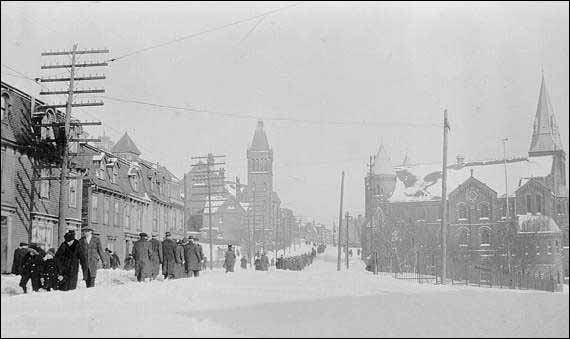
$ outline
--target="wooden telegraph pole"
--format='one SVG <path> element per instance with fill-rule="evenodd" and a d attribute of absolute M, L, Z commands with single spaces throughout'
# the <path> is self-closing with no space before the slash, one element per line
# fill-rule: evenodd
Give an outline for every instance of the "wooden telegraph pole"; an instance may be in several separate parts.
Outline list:
<path fill-rule="evenodd" d="M 350 216 L 348 210 L 345 215 L 346 221 L 345 238 L 345 246 L 346 254 L 345 252 L 346 265 L 347 271 L 349 268 L 349 224 L 349 220 Z"/>
<path fill-rule="evenodd" d="M 341 227 L 343 219 L 342 211 L 343 205 L 343 198 L 344 182 L 344 178 L 345 174 L 342 170 L 341 185 L 340 203 L 339 218 L 339 229 L 337 243 L 337 249 L 338 247 L 337 254 L 337 271 L 340 271 L 341 267 Z"/>
<path fill-rule="evenodd" d="M 206 164 L 199 162 L 196 164 L 191 165 L 201 167 L 205 166 L 207 168 L 204 170 L 200 170 L 194 173 L 203 174 L 196 178 L 192 178 L 202 182 L 206 179 L 207 191 L 207 200 L 194 200 L 192 201 L 208 202 L 208 218 L 209 240 L 209 246 L 210 248 L 209 253 L 210 257 L 208 261 L 209 261 L 209 266 L 211 271 L 213 268 L 213 245 L 212 222 L 212 202 L 225 201 L 223 200 L 212 200 L 212 187 L 222 187 L 221 191 L 214 192 L 217 194 L 224 194 L 224 178 L 220 177 L 222 182 L 219 184 L 213 185 L 211 181 L 211 174 L 214 170 L 214 167 L 218 165 L 223 165 L 226 163 L 224 162 L 215 163 L 215 158 L 222 158 L 226 155 L 214 155 L 210 153 L 206 156 L 192 157 L 192 159 L 206 159 Z M 204 173 L 206 176 L 204 179 Z"/>
<path fill-rule="evenodd" d="M 447 172 L 447 157 L 448 135 L 449 126 L 448 122 L 447 113 L 447 108 L 444 112 L 443 141 L 443 153 L 442 176 L 442 204 L 441 208 L 442 212 L 441 223 L 441 230 L 440 234 L 441 240 L 441 254 L 442 258 L 441 277 L 441 284 L 445 284 L 446 279 L 447 245 L 447 202 L 446 198 Z"/>
<path fill-rule="evenodd" d="M 66 210 L 68 207 L 67 190 L 69 166 L 69 142 L 78 142 L 101 141 L 98 139 L 78 139 L 77 136 L 72 136 L 70 132 L 72 107 L 91 106 L 102 106 L 104 102 L 95 102 L 73 103 L 74 94 L 81 94 L 104 93 L 105 89 L 74 90 L 75 81 L 98 80 L 102 80 L 106 78 L 104 75 L 96 76 L 76 76 L 76 68 L 81 67 L 99 67 L 109 65 L 105 62 L 87 63 L 76 63 L 76 56 L 80 54 L 93 54 L 108 53 L 108 49 L 98 50 L 77 50 L 77 44 L 74 44 L 72 51 L 47 52 L 41 53 L 41 56 L 54 56 L 71 55 L 71 64 L 44 65 L 40 69 L 53 69 L 66 68 L 70 69 L 70 74 L 69 78 L 42 78 L 40 82 L 69 82 L 68 91 L 42 91 L 39 95 L 54 95 L 67 94 L 67 100 L 66 104 L 51 105 L 46 105 L 42 108 L 66 108 L 63 136 L 61 140 L 62 157 L 61 168 L 59 179 L 60 184 L 59 201 L 58 244 L 63 242 L 67 224 L 66 219 Z M 73 126 L 90 125 L 100 125 L 100 122 L 82 123 L 74 122 Z M 42 180 L 51 180 L 51 178 L 39 178 Z M 55 124 L 61 126 L 59 122 Z"/>

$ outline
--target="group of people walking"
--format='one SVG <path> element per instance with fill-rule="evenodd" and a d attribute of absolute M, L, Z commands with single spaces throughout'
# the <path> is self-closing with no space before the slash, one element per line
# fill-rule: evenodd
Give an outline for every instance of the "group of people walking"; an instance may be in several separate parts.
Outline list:
<path fill-rule="evenodd" d="M 206 261 L 201 245 L 197 242 L 197 238 L 192 236 L 176 241 L 172 239 L 170 231 L 165 233 L 165 238 L 161 243 L 154 234 L 151 240 L 148 240 L 148 235 L 143 232 L 139 234 L 140 239 L 134 243 L 132 253 L 125 262 L 125 269 L 135 268 L 135 275 L 138 281 L 155 280 L 158 275 L 162 265 L 162 274 L 165 279 L 175 279 L 185 277 L 198 277 L 200 272 L 203 268 Z"/>
<path fill-rule="evenodd" d="M 82 237 L 77 241 L 75 231 L 71 230 L 64 235 L 64 241 L 57 250 L 51 248 L 45 251 L 40 244 L 34 243 L 28 244 L 22 242 L 15 251 L 12 269 L 12 273 L 21 276 L 19 285 L 27 294 L 27 285 L 30 279 L 33 291 L 44 289 L 48 291 L 55 290 L 74 290 L 77 286 L 79 267 L 81 266 L 83 277 L 86 283 L 86 287 L 93 287 L 95 283 L 98 261 L 103 262 L 105 255 L 99 239 L 92 234 L 93 230 L 85 227 L 82 231 Z"/>
<path fill-rule="evenodd" d="M 299 271 L 312 264 L 314 259 L 317 255 L 317 251 L 312 247 L 311 251 L 300 255 L 289 257 L 284 257 L 282 256 L 277 259 L 276 265 L 276 269 L 290 270 Z"/>

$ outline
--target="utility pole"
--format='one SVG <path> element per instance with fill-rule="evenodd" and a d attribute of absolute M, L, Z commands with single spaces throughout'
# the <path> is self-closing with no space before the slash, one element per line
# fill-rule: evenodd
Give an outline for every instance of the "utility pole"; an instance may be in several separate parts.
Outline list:
<path fill-rule="evenodd" d="M 337 247 L 337 271 L 340 271 L 341 267 L 341 228 L 343 216 L 342 213 L 343 204 L 344 178 L 345 174 L 342 170 L 341 185 L 340 203 L 339 216 L 339 227 Z"/>
<path fill-rule="evenodd" d="M 66 108 L 64 124 L 63 125 L 64 129 L 60 140 L 62 153 L 60 174 L 59 179 L 60 187 L 59 197 L 58 244 L 63 242 L 66 231 L 66 210 L 68 207 L 67 191 L 69 164 L 69 142 L 78 142 L 101 141 L 98 139 L 79 139 L 75 136 L 71 136 L 71 115 L 72 107 L 91 106 L 102 106 L 104 102 L 93 102 L 73 103 L 74 94 L 104 93 L 105 89 L 74 90 L 74 85 L 75 81 L 93 80 L 103 80 L 106 76 L 82 76 L 76 77 L 76 67 L 99 67 L 109 65 L 105 62 L 88 63 L 76 64 L 76 56 L 79 54 L 89 54 L 108 53 L 108 49 L 98 50 L 87 50 L 77 51 L 77 44 L 74 43 L 72 51 L 46 52 L 41 53 L 41 56 L 52 56 L 71 55 L 71 64 L 42 65 L 40 69 L 49 69 L 70 68 L 70 74 L 69 78 L 42 78 L 40 82 L 69 82 L 68 91 L 41 91 L 39 95 L 54 95 L 67 94 L 67 100 L 66 104 L 45 105 L 43 108 L 49 109 Z M 79 123 L 75 122 L 73 126 L 92 125 L 100 125 L 100 123 Z M 61 128 L 61 123 L 57 122 L 52 126 L 59 125 Z M 52 180 L 52 179 L 41 178 L 39 180 Z M 43 123 L 39 126 L 46 127 Z"/>
<path fill-rule="evenodd" d="M 345 253 L 346 265 L 347 271 L 349 268 L 349 225 L 349 220 L 350 216 L 348 210 L 345 215 L 346 221 L 346 228 L 345 232 L 346 234 L 345 241 L 346 251 Z"/>
<path fill-rule="evenodd" d="M 510 243 L 509 245 L 510 238 L 509 233 L 510 235 L 510 224 L 509 220 L 510 216 L 509 207 L 509 196 L 508 183 L 507 166 L 507 162 L 506 145 L 509 138 L 505 138 L 501 140 L 503 141 L 504 161 L 505 186 L 506 209 L 505 210 L 506 216 L 505 214 L 506 233 L 507 237 L 505 240 L 506 245 L 507 269 L 509 273 L 511 272 L 510 263 Z"/>
<path fill-rule="evenodd" d="M 443 153 L 442 176 L 442 202 L 441 211 L 442 209 L 441 230 L 440 234 L 441 240 L 441 254 L 442 258 L 441 279 L 441 283 L 445 284 L 446 279 L 446 275 L 447 235 L 447 202 L 446 198 L 447 172 L 447 157 L 448 135 L 449 126 L 448 121 L 447 109 L 445 109 L 444 112 L 443 140 Z"/>
<path fill-rule="evenodd" d="M 213 245 L 212 222 L 212 202 L 222 202 L 226 200 L 220 199 L 212 200 L 212 187 L 222 187 L 222 191 L 217 193 L 224 193 L 224 188 L 223 177 L 219 176 L 222 181 L 221 184 L 216 185 L 212 185 L 211 178 L 211 173 L 215 170 L 214 167 L 218 165 L 223 165 L 226 163 L 224 162 L 215 163 L 215 158 L 222 158 L 226 155 L 214 155 L 210 153 L 206 156 L 192 157 L 192 159 L 206 159 L 206 164 L 200 161 L 196 164 L 194 164 L 191 166 L 206 167 L 205 172 L 203 169 L 196 172 L 203 175 L 196 178 L 201 182 L 205 181 L 204 180 L 203 174 L 206 174 L 207 196 L 208 196 L 207 200 L 199 200 L 199 201 L 208 203 L 208 219 L 209 241 L 210 252 L 209 265 L 211 271 L 213 268 Z"/>

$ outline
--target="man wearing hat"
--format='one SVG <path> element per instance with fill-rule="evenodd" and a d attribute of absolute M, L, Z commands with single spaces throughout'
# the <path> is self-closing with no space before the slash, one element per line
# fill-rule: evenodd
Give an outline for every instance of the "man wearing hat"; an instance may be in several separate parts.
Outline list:
<path fill-rule="evenodd" d="M 137 277 L 137 281 L 141 282 L 145 280 L 146 278 L 150 278 L 152 273 L 151 261 L 152 259 L 152 247 L 151 243 L 147 239 L 148 235 L 143 232 L 139 233 L 140 239 L 136 241 L 133 245 L 133 255 L 135 262 L 135 276 Z"/>
<path fill-rule="evenodd" d="M 171 279 L 175 278 L 176 267 L 177 263 L 176 258 L 176 251 L 177 245 L 175 241 L 171 239 L 171 235 L 170 231 L 165 233 L 165 238 L 162 243 L 162 254 L 163 258 L 162 267 L 162 274 L 164 275 L 164 279 Z"/>
<path fill-rule="evenodd" d="M 152 275 L 151 276 L 152 280 L 156 279 L 159 273 L 160 269 L 160 265 L 162 264 L 163 260 L 162 244 L 161 243 L 157 238 L 157 234 L 153 233 L 152 235 L 152 239 L 150 241 L 152 249 L 152 260 L 151 258 L 152 266 L 152 272 L 151 270 Z"/>
<path fill-rule="evenodd" d="M 187 242 L 186 238 L 182 238 L 184 239 L 179 240 L 177 244 L 175 255 L 176 265 L 175 278 L 179 278 L 186 277 L 185 269 L 184 264 L 184 246 Z"/>
<path fill-rule="evenodd" d="M 13 259 L 13 263 L 11 271 L 12 274 L 19 275 L 21 274 L 22 268 L 23 259 L 28 250 L 28 244 L 24 242 L 19 243 L 19 247 L 15 249 Z"/>
<path fill-rule="evenodd" d="M 59 285 L 59 290 L 67 291 L 68 290 L 73 290 L 76 288 L 77 284 L 78 275 L 80 259 L 79 241 L 76 240 L 74 230 L 69 230 L 64 236 L 64 241 L 57 250 L 55 257 L 58 268 L 62 278 Z"/>
<path fill-rule="evenodd" d="M 225 254 L 225 258 L 223 266 L 225 269 L 225 273 L 232 272 L 234 272 L 234 267 L 236 258 L 236 254 L 234 253 L 233 248 L 231 244 L 229 244 L 227 250 Z"/>
<path fill-rule="evenodd" d="M 186 273 L 190 276 L 198 277 L 201 269 L 201 263 L 203 259 L 203 256 L 199 247 L 193 242 L 194 238 L 191 236 L 189 236 L 189 241 L 184 247 L 184 254 Z"/>
<path fill-rule="evenodd" d="M 93 231 L 90 227 L 82 228 L 82 237 L 79 242 L 80 261 L 83 273 L 83 278 L 86 283 L 86 288 L 94 287 L 97 270 L 97 261 L 99 260 L 104 261 L 105 255 L 100 241 L 98 237 L 93 236 Z"/>

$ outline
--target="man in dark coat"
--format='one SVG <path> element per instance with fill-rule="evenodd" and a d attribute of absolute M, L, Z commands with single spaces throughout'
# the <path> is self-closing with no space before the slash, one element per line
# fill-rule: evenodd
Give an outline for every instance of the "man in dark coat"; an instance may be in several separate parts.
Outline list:
<path fill-rule="evenodd" d="M 24 293 L 27 293 L 27 282 L 31 279 L 32 283 L 32 287 L 34 291 L 38 291 L 41 287 L 40 274 L 42 257 L 36 249 L 31 246 L 30 247 L 27 252 L 22 261 L 21 275 L 21 279 L 19 285 L 23 289 Z"/>
<path fill-rule="evenodd" d="M 240 265 L 242 269 L 247 269 L 247 258 L 244 256 L 242 256 L 240 261 Z"/>
<path fill-rule="evenodd" d="M 20 275 L 21 274 L 23 259 L 26 254 L 28 250 L 28 244 L 24 242 L 21 242 L 18 247 L 14 252 L 12 270 L 11 268 L 11 273 L 16 275 Z"/>
<path fill-rule="evenodd" d="M 60 274 L 63 278 L 60 282 L 59 286 L 59 290 L 66 291 L 75 289 L 77 285 L 79 266 L 80 260 L 79 243 L 75 238 L 75 231 L 71 230 L 64 235 L 64 241 L 60 246 L 55 254 L 55 258 Z"/>
<path fill-rule="evenodd" d="M 146 279 L 146 278 L 150 278 L 152 274 L 152 261 L 153 252 L 151 243 L 147 239 L 147 234 L 143 232 L 139 234 L 140 239 L 134 243 L 133 248 L 133 255 L 135 262 L 135 275 L 140 283 Z"/>
<path fill-rule="evenodd" d="M 207 259 L 205 255 L 204 254 L 203 249 L 200 243 L 199 242 L 199 238 L 196 236 L 194 236 L 193 239 L 194 244 L 199 248 L 200 257 L 203 259 L 201 261 L 202 265 L 202 269 L 205 270 L 206 270 L 207 265 L 206 264 Z"/>
<path fill-rule="evenodd" d="M 265 252 L 264 252 L 261 257 L 260 262 L 261 260 L 261 270 L 264 271 L 268 271 L 269 267 L 269 260 Z"/>
<path fill-rule="evenodd" d="M 135 263 L 133 255 L 130 253 L 125 260 L 124 268 L 125 270 L 129 270 L 134 269 L 135 265 Z"/>
<path fill-rule="evenodd" d="M 164 279 L 171 279 L 175 278 L 176 271 L 177 267 L 176 252 L 177 245 L 175 241 L 171 237 L 171 233 L 166 231 L 165 235 L 165 239 L 162 243 L 162 259 L 163 257 L 162 266 L 162 274 L 164 275 Z"/>
<path fill-rule="evenodd" d="M 228 245 L 228 248 L 225 254 L 225 259 L 223 265 L 225 269 L 225 273 L 232 272 L 234 272 L 234 269 L 236 257 L 235 253 L 234 253 L 232 245 Z"/>
<path fill-rule="evenodd" d="M 186 273 L 190 276 L 198 277 L 201 269 L 201 263 L 203 259 L 200 248 L 193 242 L 193 238 L 189 236 L 189 241 L 184 247 L 184 253 L 185 265 Z"/>
<path fill-rule="evenodd" d="M 159 273 L 160 269 L 160 265 L 162 264 L 163 260 L 163 255 L 162 246 L 161 242 L 157 239 L 157 235 L 156 234 L 152 234 L 152 239 L 150 240 L 152 251 L 152 256 L 151 260 L 152 264 L 151 277 L 154 281 Z"/>
<path fill-rule="evenodd" d="M 42 260 L 40 272 L 40 280 L 44 289 L 48 291 L 57 290 L 58 286 L 59 278 L 63 279 L 63 277 L 59 274 L 57 265 L 55 259 L 55 249 L 51 248 L 47 252 Z"/>
<path fill-rule="evenodd" d="M 103 261 L 105 255 L 100 241 L 98 237 L 93 236 L 93 230 L 90 228 L 84 228 L 82 231 L 83 235 L 79 242 L 80 261 L 84 279 L 88 288 L 93 287 L 94 288 L 97 270 L 97 259 Z"/>
<path fill-rule="evenodd" d="M 110 251 L 110 258 L 111 268 L 113 269 L 117 269 L 120 265 L 120 259 L 116 253 L 117 252 L 114 252 Z"/>

